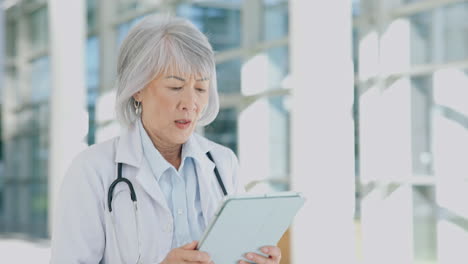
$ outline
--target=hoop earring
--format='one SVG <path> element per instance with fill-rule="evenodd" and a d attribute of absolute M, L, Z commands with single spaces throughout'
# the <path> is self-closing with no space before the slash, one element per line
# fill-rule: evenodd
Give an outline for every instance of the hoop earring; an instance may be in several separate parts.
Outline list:
<path fill-rule="evenodd" d="M 133 105 L 135 109 L 135 113 L 138 117 L 140 115 L 142 111 L 141 102 L 139 101 L 134 100 Z"/>

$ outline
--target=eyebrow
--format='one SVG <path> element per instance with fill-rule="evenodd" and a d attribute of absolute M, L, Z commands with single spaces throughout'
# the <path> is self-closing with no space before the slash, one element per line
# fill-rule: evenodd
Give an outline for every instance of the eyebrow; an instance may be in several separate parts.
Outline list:
<path fill-rule="evenodd" d="M 173 78 L 184 82 L 187 81 L 183 78 L 176 76 L 171 75 L 171 76 L 166 77 L 166 79 L 167 79 Z M 195 80 L 198 81 L 205 81 L 209 80 L 208 78 L 204 77 L 200 79 Z"/>
<path fill-rule="evenodd" d="M 171 76 L 173 75 L 166 77 L 166 79 L 174 78 L 175 79 L 185 82 L 186 80 L 182 78 L 177 76 Z"/>

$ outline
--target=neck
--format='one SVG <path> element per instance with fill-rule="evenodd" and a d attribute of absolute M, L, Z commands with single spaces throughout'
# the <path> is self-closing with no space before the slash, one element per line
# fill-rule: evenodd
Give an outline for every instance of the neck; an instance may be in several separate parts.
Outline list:
<path fill-rule="evenodd" d="M 144 124 L 142 125 L 149 136 L 153 144 L 163 157 L 166 160 L 171 164 L 178 170 L 180 166 L 181 162 L 181 155 L 182 145 L 180 144 L 174 144 L 168 143 L 166 142 L 148 129 L 146 128 Z"/>
<path fill-rule="evenodd" d="M 181 162 L 181 152 L 182 146 L 180 145 L 176 145 L 170 146 L 162 144 L 158 144 L 154 139 L 152 139 L 153 145 L 156 147 L 163 157 L 165 159 L 171 164 L 178 170 L 180 166 Z"/>

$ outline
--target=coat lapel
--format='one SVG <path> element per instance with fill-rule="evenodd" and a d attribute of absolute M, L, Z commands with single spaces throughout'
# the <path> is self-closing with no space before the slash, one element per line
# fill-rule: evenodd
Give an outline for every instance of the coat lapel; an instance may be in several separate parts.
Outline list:
<path fill-rule="evenodd" d="M 168 206 L 163 193 L 153 175 L 151 169 L 143 156 L 143 150 L 140 133 L 138 125 L 132 124 L 126 132 L 120 136 L 117 148 L 115 162 L 119 162 L 135 167 L 124 171 L 129 175 L 124 174 L 123 176 L 131 179 L 131 175 L 135 175 L 136 180 L 146 193 L 163 208 L 169 212 Z M 195 165 L 199 185 L 201 206 L 204 218 L 205 225 L 206 227 L 214 214 L 219 202 L 223 196 L 219 188 L 214 172 L 215 164 L 205 154 L 212 149 L 212 143 L 198 135 L 195 134 L 190 137 L 190 143 L 195 155 L 196 160 Z M 129 173 L 134 170 L 134 173 Z"/>
<path fill-rule="evenodd" d="M 203 214 L 205 226 L 207 226 L 214 214 L 219 202 L 222 198 L 222 193 L 219 192 L 218 184 L 214 172 L 215 165 L 206 155 L 207 152 L 210 151 L 212 146 L 210 142 L 203 138 L 195 134 L 191 139 L 193 143 L 193 147 L 197 154 L 196 160 L 195 164 L 196 168 L 199 185 L 201 206 Z"/>
<path fill-rule="evenodd" d="M 165 210 L 169 211 L 168 206 L 163 193 L 153 175 L 151 169 L 146 161 L 143 157 L 143 150 L 141 141 L 140 132 L 137 125 L 133 123 L 126 132 L 120 136 L 117 148 L 115 162 L 118 163 L 122 163 L 133 167 L 123 171 L 123 177 L 127 177 L 133 182 L 138 182 L 142 189 L 157 203 Z M 131 179 L 133 174 L 135 178 Z M 129 173 L 126 176 L 125 172 Z"/>

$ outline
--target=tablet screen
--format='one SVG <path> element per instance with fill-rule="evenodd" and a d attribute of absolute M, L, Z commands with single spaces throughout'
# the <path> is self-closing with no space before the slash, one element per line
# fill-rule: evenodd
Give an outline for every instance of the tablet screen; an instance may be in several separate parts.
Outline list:
<path fill-rule="evenodd" d="M 258 248 L 268 245 L 276 245 L 279 240 L 291 223 L 294 217 L 306 200 L 299 193 L 285 192 L 274 193 L 261 195 L 251 195 L 227 196 L 219 208 L 206 230 L 199 243 L 199 250 L 208 252 L 215 263 L 236 264 L 248 252 L 253 252 L 260 253 Z"/>

